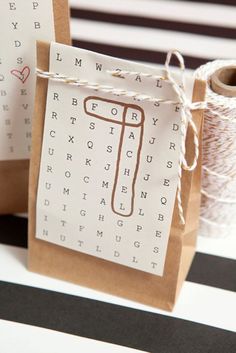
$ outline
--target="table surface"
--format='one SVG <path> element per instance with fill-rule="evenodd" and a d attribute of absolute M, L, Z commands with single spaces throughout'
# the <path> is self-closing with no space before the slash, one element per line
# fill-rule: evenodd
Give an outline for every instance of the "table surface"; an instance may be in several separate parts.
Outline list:
<path fill-rule="evenodd" d="M 61 281 L 49 278 L 27 271 L 27 219 L 10 216 L 0 217 L 0 352 L 9 353 L 17 352 L 32 353 L 51 352 L 55 353 L 66 352 L 122 353 L 121 347 L 106 345 L 111 343 L 149 352 L 172 353 L 236 353 L 236 239 L 207 239 L 199 236 L 196 256 L 173 313 L 166 312 L 109 295 Z M 105 0 L 70 0 L 71 12 L 71 30 L 74 45 L 87 49 L 118 57 L 163 65 L 167 50 L 176 45 L 185 58 L 186 68 L 193 69 L 214 58 L 235 58 L 236 42 L 236 28 L 235 24 L 236 6 L 224 6 L 228 4 L 235 5 L 235 0 L 196 1 L 118 0 L 109 1 Z M 93 340 L 87 340 L 82 337 L 87 337 Z"/>
<path fill-rule="evenodd" d="M 236 260 L 235 256 L 236 238 L 220 239 L 198 238 L 197 252 L 188 276 L 185 282 L 173 313 L 167 312 L 69 283 L 33 273 L 27 271 L 27 218 L 11 216 L 0 216 L 0 345 L 5 344 L 4 353 L 16 352 L 13 342 L 17 342 L 18 347 L 25 346 L 25 353 L 32 352 L 32 342 L 38 341 L 37 352 L 44 352 L 46 347 L 50 347 L 50 351 L 61 352 L 64 347 L 70 348 L 70 352 L 78 352 L 79 348 L 83 347 L 83 351 L 104 352 L 122 352 L 121 347 L 103 345 L 96 342 L 96 350 L 93 341 L 85 340 L 81 337 L 150 352 L 186 353 L 195 352 L 232 353 L 236 351 Z"/>

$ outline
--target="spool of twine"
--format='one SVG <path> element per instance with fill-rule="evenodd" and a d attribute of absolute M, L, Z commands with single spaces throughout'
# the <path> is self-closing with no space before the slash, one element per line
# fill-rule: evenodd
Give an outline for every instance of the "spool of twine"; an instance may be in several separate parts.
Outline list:
<path fill-rule="evenodd" d="M 199 234 L 204 236 L 217 237 L 236 236 L 236 60 L 216 60 L 200 67 L 196 72 L 196 77 L 207 81 L 206 97 L 207 105 L 204 115 L 203 142 L 202 194 L 200 226 Z"/>

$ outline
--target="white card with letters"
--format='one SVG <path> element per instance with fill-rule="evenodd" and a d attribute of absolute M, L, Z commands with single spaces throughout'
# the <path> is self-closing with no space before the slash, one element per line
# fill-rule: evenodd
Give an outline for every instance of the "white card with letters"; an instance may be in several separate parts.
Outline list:
<path fill-rule="evenodd" d="M 58 44 L 52 42 L 50 50 L 50 72 L 80 79 L 84 86 L 79 87 L 75 85 L 50 79 L 48 87 L 40 170 L 37 198 L 36 225 L 36 237 L 68 248 L 160 276 L 163 272 L 177 187 L 181 137 L 181 116 L 178 104 L 146 101 L 109 92 L 110 87 L 129 92 L 136 92 L 165 100 L 177 101 L 177 96 L 170 81 L 157 78 L 164 75 L 164 70 L 110 57 L 80 49 Z M 121 73 L 127 71 L 132 73 L 125 75 L 111 75 L 114 70 Z M 94 89 L 98 84 L 101 89 Z M 175 74 L 177 80 L 181 75 Z M 191 88 L 188 94 L 192 95 Z"/>
<path fill-rule="evenodd" d="M 31 139 L 31 119 L 33 111 L 35 88 L 36 39 L 48 41 L 55 40 L 54 26 L 53 5 L 52 0 L 39 0 L 35 1 L 27 0 L 16 0 L 12 1 L 2 0 L 0 3 L 0 103 L 0 160 L 28 159 L 30 155 Z"/>

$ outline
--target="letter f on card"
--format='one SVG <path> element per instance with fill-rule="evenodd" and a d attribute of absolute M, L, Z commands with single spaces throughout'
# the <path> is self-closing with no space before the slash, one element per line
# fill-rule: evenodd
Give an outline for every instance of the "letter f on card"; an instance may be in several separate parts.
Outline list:
<path fill-rule="evenodd" d="M 84 100 L 84 109 L 86 114 L 100 120 L 114 124 L 120 125 L 120 133 L 118 141 L 118 152 L 115 164 L 115 174 L 111 199 L 111 207 L 113 212 L 121 216 L 128 217 L 132 215 L 134 210 L 135 188 L 136 181 L 140 162 L 140 158 L 142 146 L 144 129 L 144 120 L 145 118 L 143 109 L 136 105 L 119 102 L 98 97 L 90 96 Z"/>

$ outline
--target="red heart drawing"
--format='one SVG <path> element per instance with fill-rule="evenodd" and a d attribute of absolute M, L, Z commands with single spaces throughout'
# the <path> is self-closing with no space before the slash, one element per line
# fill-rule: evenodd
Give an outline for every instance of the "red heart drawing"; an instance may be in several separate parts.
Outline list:
<path fill-rule="evenodd" d="M 30 74 L 30 68 L 27 66 L 25 66 L 21 71 L 16 69 L 11 70 L 11 74 L 18 78 L 23 83 L 25 83 Z"/>

